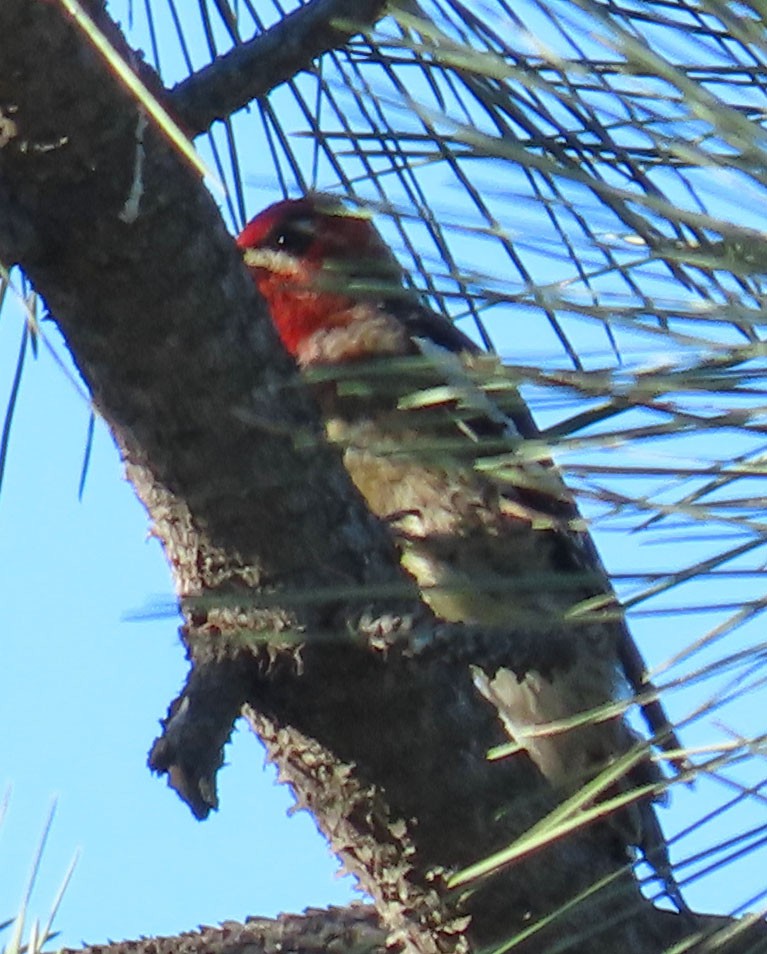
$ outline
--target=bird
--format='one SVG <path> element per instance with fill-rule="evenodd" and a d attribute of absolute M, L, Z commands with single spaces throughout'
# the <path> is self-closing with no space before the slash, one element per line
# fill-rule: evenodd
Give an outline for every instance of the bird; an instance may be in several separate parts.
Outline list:
<path fill-rule="evenodd" d="M 327 438 L 341 449 L 344 465 L 372 512 L 387 524 L 398 546 L 401 564 L 436 617 L 449 622 L 530 632 L 564 648 L 562 665 L 519 674 L 496 663 L 471 666 L 476 691 L 492 706 L 512 743 L 527 753 L 549 784 L 565 798 L 638 746 L 638 736 L 625 719 L 626 700 L 637 696 L 655 743 L 679 772 L 686 767 L 679 740 L 646 674 L 642 657 L 630 634 L 600 557 L 571 493 L 549 455 L 523 453 L 541 435 L 523 398 L 513 389 L 502 405 L 481 384 L 490 362 L 497 362 L 445 316 L 430 309 L 406 281 L 406 273 L 365 210 L 330 194 L 312 193 L 271 204 L 248 222 L 235 240 L 282 342 L 308 380 L 315 382 Z M 674 877 L 653 802 L 663 790 L 664 774 L 649 756 L 649 742 L 618 785 L 618 791 L 646 785 L 651 794 L 625 809 L 627 843 L 643 851 L 681 912 L 688 910 Z"/>

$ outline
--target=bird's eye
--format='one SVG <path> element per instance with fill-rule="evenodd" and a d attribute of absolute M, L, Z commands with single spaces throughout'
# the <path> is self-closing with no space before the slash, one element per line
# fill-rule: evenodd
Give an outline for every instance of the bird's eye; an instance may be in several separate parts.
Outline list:
<path fill-rule="evenodd" d="M 299 255 L 306 252 L 316 237 L 316 227 L 314 221 L 309 218 L 299 218 L 280 225 L 274 231 L 269 244 L 277 250 Z"/>

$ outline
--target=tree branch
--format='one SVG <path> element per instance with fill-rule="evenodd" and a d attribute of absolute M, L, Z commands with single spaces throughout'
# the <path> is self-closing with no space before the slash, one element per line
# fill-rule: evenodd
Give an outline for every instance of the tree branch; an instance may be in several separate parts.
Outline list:
<path fill-rule="evenodd" d="M 235 48 L 177 85 L 169 93 L 169 105 L 192 137 L 206 130 L 215 120 L 225 118 L 310 66 L 314 60 L 331 50 L 344 46 L 352 36 L 373 24 L 383 13 L 386 0 L 312 0 L 262 34 Z M 352 30 L 344 24 L 355 24 Z"/>
<path fill-rule="evenodd" d="M 386 934 L 372 906 L 353 904 L 346 908 L 309 909 L 302 915 L 281 915 L 274 919 L 259 917 L 248 918 L 245 923 L 227 922 L 220 927 L 206 927 L 174 937 L 145 938 L 83 948 L 77 954 L 201 954 L 281 954 L 285 951 L 299 951 L 303 954 L 382 954 L 386 949 Z M 710 940 L 708 949 L 720 951 L 724 954 L 750 954 L 761 949 L 767 936 L 767 925 L 760 920 L 743 925 L 744 929 L 724 946 L 718 946 Z M 711 938 L 719 931 L 727 931 L 733 926 L 729 918 L 713 916 L 707 919 L 706 935 Z M 676 918 L 671 912 L 658 912 L 659 921 L 666 921 L 672 929 Z M 69 949 L 63 954 L 75 954 L 75 949 Z"/>
<path fill-rule="evenodd" d="M 369 514 L 332 449 L 325 444 L 317 411 L 283 350 L 210 195 L 201 182 L 151 126 L 140 136 L 141 112 L 55 5 L 12 0 L 0 10 L 0 81 L 10 93 L 19 133 L 0 152 L 0 181 L 4 193 L 13 195 L 24 240 L 15 255 L 47 300 L 102 416 L 112 429 L 132 478 L 169 550 L 180 595 L 188 600 L 207 592 L 245 594 L 253 585 L 302 591 L 403 582 L 388 534 Z M 262 624 L 283 631 L 294 625 L 326 625 L 332 610 L 322 601 L 287 611 L 270 606 L 252 610 Z M 62 82 L 47 84 L 38 75 L 40 58 L 48 55 L 61 65 Z M 239 565 L 236 577 L 222 564 L 224 548 L 238 551 Z M 195 535 L 198 567 L 191 571 L 184 536 Z M 126 221 L 126 199 L 140 195 L 137 217 Z M 104 15 L 101 24 L 124 54 L 126 46 Z M 12 243 L 14 214 L 3 229 Z M 234 618 L 235 605 L 220 612 Z"/>
<path fill-rule="evenodd" d="M 58 6 L 13 0 L 0 8 L 0 113 L 14 116 L 14 134 L 0 151 L 0 195 L 14 196 L 1 228 L 7 260 L 21 263 L 50 308 L 92 393 L 94 405 L 111 428 L 135 488 L 150 513 L 169 560 L 188 621 L 184 633 L 200 663 L 214 663 L 221 655 L 253 652 L 243 633 L 261 650 L 268 639 L 333 631 L 354 634 L 362 614 L 393 630 L 424 612 L 400 569 L 388 532 L 371 517 L 333 450 L 325 444 L 317 411 L 283 350 L 210 195 L 200 181 L 156 131 Z M 244 699 L 235 697 L 236 680 L 209 726 L 211 739 L 222 739 Z M 127 62 L 137 60 L 100 6 L 93 5 L 99 25 Z M 364 598 L 368 587 L 382 584 L 398 589 L 403 599 L 382 603 Z M 294 599 L 253 604 L 254 589 L 295 594 Z M 38 69 L 41 58 L 60 64 L 59 82 L 47 83 Z M 360 592 L 359 600 L 345 602 L 332 595 L 340 590 Z M 295 595 L 309 591 L 328 598 L 297 602 Z"/>
<path fill-rule="evenodd" d="M 227 922 L 220 927 L 203 927 L 198 931 L 185 933 L 175 937 L 151 938 L 92 946 L 82 949 L 81 954 L 193 954 L 283 954 L 286 950 L 307 954 L 383 954 L 386 947 L 386 935 L 372 907 L 360 904 L 344 908 L 317 909 L 309 910 L 303 915 L 281 915 L 275 919 L 256 917 L 247 919 L 245 923 Z"/>

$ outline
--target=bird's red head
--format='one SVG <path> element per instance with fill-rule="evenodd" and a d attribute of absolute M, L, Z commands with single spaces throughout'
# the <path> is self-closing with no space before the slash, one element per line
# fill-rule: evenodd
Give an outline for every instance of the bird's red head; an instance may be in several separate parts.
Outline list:
<path fill-rule="evenodd" d="M 403 328 L 386 317 L 381 304 L 402 290 L 402 270 L 367 215 L 347 210 L 336 198 L 316 195 L 278 202 L 255 216 L 238 236 L 237 243 L 269 310 L 285 347 L 303 364 L 329 362 L 384 352 L 399 352 L 405 348 Z M 374 332 L 386 331 L 396 342 L 371 341 Z M 355 337 L 340 334 L 341 329 L 353 329 Z"/>

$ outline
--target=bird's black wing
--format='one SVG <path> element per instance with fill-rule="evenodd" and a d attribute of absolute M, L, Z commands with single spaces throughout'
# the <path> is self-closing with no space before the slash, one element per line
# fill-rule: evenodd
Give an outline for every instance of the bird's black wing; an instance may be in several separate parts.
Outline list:
<path fill-rule="evenodd" d="M 646 700 L 640 703 L 641 712 L 659 747 L 667 751 L 680 752 L 681 744 L 647 674 L 641 654 L 624 621 L 620 619 L 615 622 L 619 629 L 618 656 L 628 685 L 636 695 Z M 447 318 L 422 305 L 414 296 L 406 294 L 390 299 L 385 307 L 405 324 L 413 338 L 425 340 L 454 354 L 482 355 L 482 348 Z M 585 530 L 563 529 L 555 532 L 556 540 L 551 551 L 555 570 L 565 573 L 587 574 L 591 582 L 591 595 L 613 597 L 613 604 L 605 608 L 613 612 L 620 607 L 591 535 Z M 540 432 L 525 402 L 520 396 L 504 413 L 510 428 L 496 416 L 470 419 L 467 423 L 481 439 L 494 440 L 511 434 L 525 440 L 540 438 Z M 563 528 L 574 527 L 582 522 L 577 506 L 570 493 L 553 495 L 544 486 L 519 486 L 515 491 L 531 509 L 551 516 Z M 671 763 L 680 771 L 690 767 L 683 756 L 678 756 Z M 547 461 L 542 465 L 551 471 L 556 469 L 553 461 Z"/>

